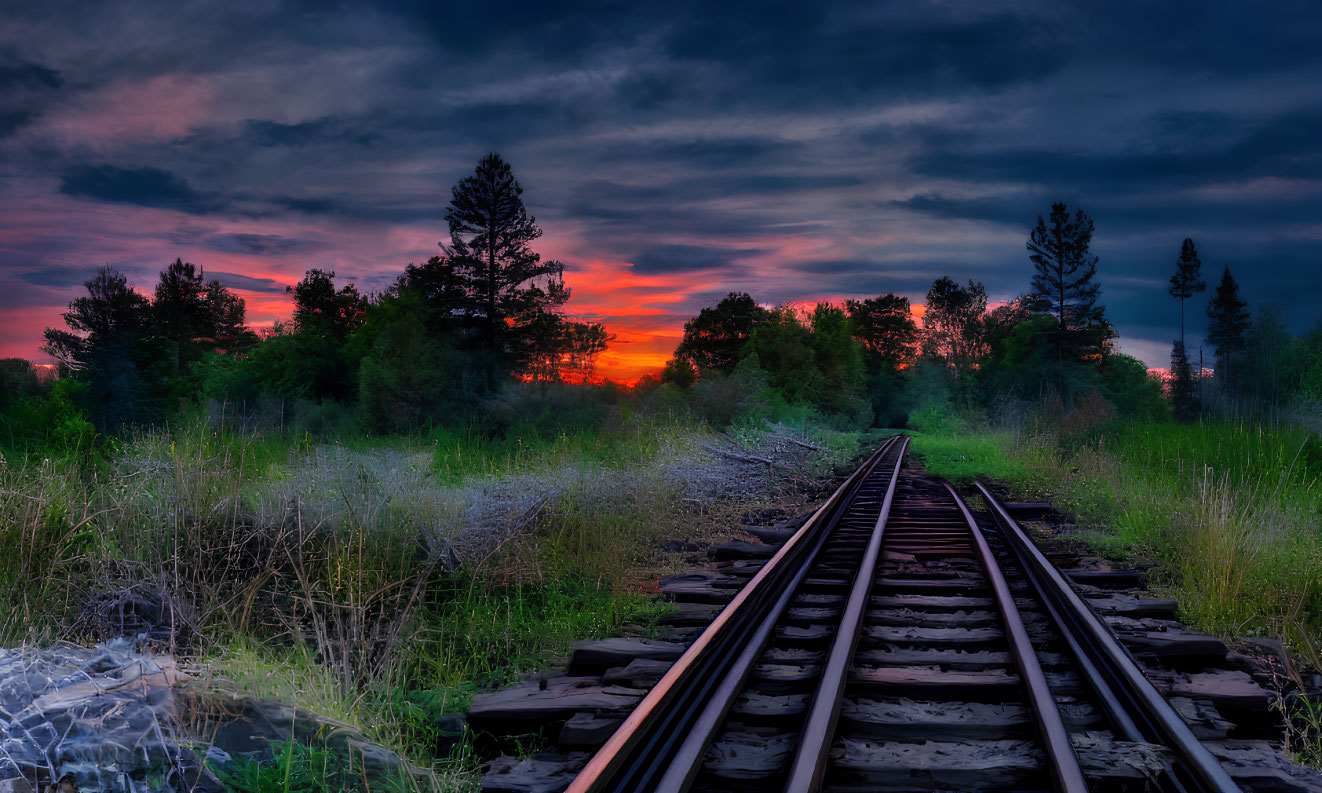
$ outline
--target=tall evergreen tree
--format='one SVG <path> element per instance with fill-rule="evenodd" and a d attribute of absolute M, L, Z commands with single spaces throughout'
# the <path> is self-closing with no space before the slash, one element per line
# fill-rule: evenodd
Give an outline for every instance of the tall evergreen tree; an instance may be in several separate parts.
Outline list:
<path fill-rule="evenodd" d="M 1173 343 L 1170 376 L 1170 399 L 1176 418 L 1182 421 L 1190 421 L 1196 417 L 1199 411 L 1192 370 L 1183 340 L 1178 340 Z"/>
<path fill-rule="evenodd" d="M 1183 345 L 1185 340 L 1184 329 L 1184 301 L 1194 294 L 1205 290 L 1206 285 L 1201 278 L 1201 262 L 1198 257 L 1194 242 L 1191 238 L 1186 238 L 1183 242 L 1177 264 L 1177 269 L 1170 279 L 1169 294 L 1180 301 L 1180 340 Z"/>
<path fill-rule="evenodd" d="M 1224 387 L 1232 386 L 1230 359 L 1244 348 L 1251 320 L 1246 301 L 1241 298 L 1238 284 L 1226 265 L 1222 278 L 1207 308 L 1207 315 L 1209 319 L 1208 340 L 1215 348 L 1216 372 L 1217 379 Z"/>
<path fill-rule="evenodd" d="M 525 209 L 521 196 L 524 190 L 514 178 L 509 165 L 497 154 L 489 154 L 479 162 L 474 173 L 455 184 L 445 217 L 450 232 L 449 264 L 455 269 L 466 293 L 466 314 L 482 321 L 484 346 L 497 358 L 506 358 L 506 343 L 514 325 L 509 322 L 541 312 L 554 312 L 568 300 L 570 293 L 563 283 L 563 263 L 553 260 L 545 261 L 528 246 L 544 233 Z"/>
<path fill-rule="evenodd" d="M 1056 320 L 1055 345 L 1061 389 L 1064 390 L 1064 365 L 1066 357 L 1082 359 L 1100 355 L 1111 332 L 1104 318 L 1104 307 L 1098 304 L 1100 286 L 1095 280 L 1098 257 L 1089 251 L 1095 223 L 1081 208 L 1071 216 L 1065 203 L 1053 203 L 1048 219 L 1039 218 L 1027 241 L 1029 257 L 1036 269 L 1027 299 L 1033 312 L 1051 314 Z"/>
<path fill-rule="evenodd" d="M 609 339 L 601 324 L 570 322 L 558 313 L 571 295 L 563 280 L 563 264 L 555 260 L 544 260 L 529 245 L 543 234 L 521 199 L 523 189 L 514 178 L 509 165 L 494 152 L 480 160 L 473 174 L 456 183 L 446 215 L 451 244 L 437 264 L 446 272 L 429 275 L 434 284 L 443 286 L 446 299 L 458 298 L 452 311 L 477 328 L 481 346 L 489 356 L 488 383 L 494 385 L 497 371 L 542 377 L 548 365 L 583 370 Z"/>

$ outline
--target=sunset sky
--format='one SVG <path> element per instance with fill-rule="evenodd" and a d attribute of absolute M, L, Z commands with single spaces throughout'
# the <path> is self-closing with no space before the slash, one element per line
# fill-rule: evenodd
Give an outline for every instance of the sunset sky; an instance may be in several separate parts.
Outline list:
<path fill-rule="evenodd" d="M 65 2 L 5 3 L 0 11 L 0 355 L 40 359 L 41 338 L 96 265 L 111 264 L 144 291 L 176 256 L 198 264 L 246 298 L 252 325 L 266 325 L 290 311 L 284 289 L 314 265 L 375 291 L 438 251 L 450 189 L 489 150 L 508 159 L 545 234 L 536 249 L 564 261 L 572 315 L 602 320 L 617 340 L 598 362 L 602 374 L 628 380 L 665 362 L 689 316 L 734 289 L 769 303 L 902 293 L 918 302 L 939 275 L 982 280 L 994 301 L 1011 298 L 1028 287 L 1027 231 L 1056 199 L 1093 215 L 1103 299 L 1126 351 L 1165 366 L 1179 311 L 1164 289 L 1185 235 L 1194 237 L 1213 286 L 1228 262 L 1253 306 L 1277 301 L 1297 332 L 1315 321 L 1322 284 L 1322 8 L 1315 0 L 1292 3 L 702 3 L 192 2 Z M 1191 348 L 1205 330 L 1205 294 L 1189 305 Z"/>

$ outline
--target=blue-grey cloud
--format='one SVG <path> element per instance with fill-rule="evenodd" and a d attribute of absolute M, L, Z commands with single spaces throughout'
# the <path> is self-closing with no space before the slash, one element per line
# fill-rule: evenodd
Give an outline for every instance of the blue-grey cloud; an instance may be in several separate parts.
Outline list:
<path fill-rule="evenodd" d="M 286 291 L 286 285 L 269 278 L 262 278 L 239 274 L 220 271 L 206 270 L 205 273 L 208 278 L 216 278 L 222 285 L 232 289 L 240 289 L 248 291 L 281 294 Z"/>
<path fill-rule="evenodd" d="M 90 266 L 80 266 L 57 264 L 37 265 L 29 270 L 16 272 L 17 277 L 23 281 L 34 285 L 50 287 L 67 287 L 80 285 L 92 277 L 94 268 Z"/>
<path fill-rule="evenodd" d="M 367 127 L 346 123 L 332 116 L 327 116 L 318 119 L 289 124 L 266 120 L 252 119 L 244 122 L 244 137 L 256 145 L 266 147 L 348 144 L 369 145 L 382 139 L 382 132 Z"/>
<path fill-rule="evenodd" d="M 60 192 L 66 195 L 149 207 L 171 209 L 194 214 L 203 214 L 218 209 L 217 198 L 194 189 L 188 182 L 170 171 L 153 167 L 125 168 L 109 165 L 75 165 L 65 170 L 61 177 Z"/>
<path fill-rule="evenodd" d="M 39 117 L 50 101 L 52 92 L 64 85 L 64 79 L 58 71 L 39 64 L 10 56 L 0 56 L 0 139 L 10 136 Z"/>
<path fill-rule="evenodd" d="M 284 237 L 278 235 L 242 233 L 210 234 L 202 243 L 203 247 L 222 252 L 261 255 L 274 255 L 279 256 L 325 249 L 326 244 L 320 240 Z"/>
<path fill-rule="evenodd" d="M 1322 126 L 1322 106 L 1293 109 L 1255 123 L 1234 120 L 1221 113 L 1159 114 L 1145 131 L 1150 137 L 1133 140 L 1118 150 L 1044 148 L 1015 144 L 980 149 L 948 145 L 927 146 L 910 160 L 914 172 L 925 176 L 991 182 L 1034 183 L 1094 191 L 1196 186 L 1228 180 L 1245 181 L 1257 178 L 1322 178 L 1322 156 L 1314 131 Z"/>
<path fill-rule="evenodd" d="M 705 246 L 672 244 L 651 246 L 638 253 L 631 261 L 635 271 L 641 274 L 652 274 L 686 272 L 706 270 L 731 270 L 737 260 L 744 260 L 765 252 L 757 249 L 728 249 Z"/>

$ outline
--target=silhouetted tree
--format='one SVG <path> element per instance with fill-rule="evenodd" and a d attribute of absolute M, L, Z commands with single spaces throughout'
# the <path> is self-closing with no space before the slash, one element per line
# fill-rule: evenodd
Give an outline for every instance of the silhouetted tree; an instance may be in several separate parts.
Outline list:
<path fill-rule="evenodd" d="M 336 290 L 333 282 L 334 272 L 314 268 L 308 270 L 302 280 L 296 285 L 287 289 L 294 297 L 293 321 L 299 332 L 327 335 L 341 340 L 361 324 L 367 307 L 367 300 L 358 291 L 355 285 L 350 283 Z"/>
<path fill-rule="evenodd" d="M 923 353 L 926 357 L 940 359 L 960 373 L 967 372 L 978 357 L 985 352 L 983 317 L 986 311 L 987 299 L 984 284 L 970 280 L 966 289 L 948 277 L 943 277 L 934 282 L 927 295 L 927 304 L 923 319 Z"/>
<path fill-rule="evenodd" d="M 160 273 L 152 308 L 153 334 L 167 345 L 173 375 L 179 375 L 187 364 L 199 359 L 204 351 L 219 347 L 228 350 L 250 346 L 257 339 L 245 328 L 246 303 L 215 279 L 205 283 L 202 269 L 178 259 Z"/>
<path fill-rule="evenodd" d="M 394 292 L 399 295 L 410 291 L 419 297 L 428 331 L 433 333 L 454 334 L 464 330 L 460 321 L 469 307 L 464 279 L 459 268 L 455 267 L 447 257 L 434 256 L 422 265 L 409 264 L 395 285 Z"/>
<path fill-rule="evenodd" d="M 1260 304 L 1245 337 L 1245 351 L 1239 380 L 1241 392 L 1260 408 L 1269 408 L 1280 405 L 1287 399 L 1298 372 L 1292 371 L 1289 362 L 1292 337 L 1281 315 L 1281 307 L 1277 304 Z"/>
<path fill-rule="evenodd" d="M 1215 348 L 1216 372 L 1217 380 L 1227 387 L 1231 386 L 1230 359 L 1244 348 L 1246 334 L 1250 326 L 1250 315 L 1247 308 L 1247 302 L 1241 298 L 1238 284 L 1226 265 L 1222 278 L 1207 308 L 1207 314 L 1209 319 L 1208 340 Z"/>
<path fill-rule="evenodd" d="M 853 324 L 853 334 L 876 361 L 893 369 L 911 363 L 916 355 L 919 342 L 918 328 L 913 316 L 908 298 L 888 293 L 874 298 L 846 301 L 846 309 Z"/>
<path fill-rule="evenodd" d="M 460 311 L 480 324 L 483 343 L 496 364 L 510 371 L 518 371 L 529 362 L 521 358 L 533 349 L 544 348 L 572 335 L 537 314 L 553 315 L 569 299 L 570 291 L 563 283 L 563 264 L 555 260 L 544 260 L 528 246 L 543 234 L 532 216 L 528 215 L 521 196 L 524 190 L 514 178 L 509 165 L 493 152 L 479 161 L 474 174 L 455 184 L 445 217 L 450 232 L 450 249 L 441 263 L 453 270 L 452 277 L 463 293 Z"/>
<path fill-rule="evenodd" d="M 43 351 L 50 355 L 67 371 L 77 372 L 88 367 L 99 354 L 122 341 L 125 336 L 142 334 L 148 323 L 148 301 L 129 286 L 124 275 L 113 267 L 100 267 L 84 285 L 88 292 L 88 296 L 76 298 L 69 303 L 69 310 L 62 315 L 69 331 L 47 328 L 44 333 L 46 341 Z"/>
<path fill-rule="evenodd" d="M 234 294 L 217 279 L 213 279 L 205 285 L 204 317 L 204 333 L 211 341 L 211 346 L 230 352 L 249 347 L 257 341 L 257 337 L 246 325 L 246 303 L 244 299 Z"/>
<path fill-rule="evenodd" d="M 149 302 L 128 285 L 125 276 L 107 265 L 98 269 L 93 277 L 84 283 L 89 295 L 72 300 L 62 318 L 70 330 L 46 328 L 43 351 L 55 358 L 64 373 L 74 373 L 88 384 L 88 407 L 99 428 L 110 429 L 123 423 L 146 418 L 150 410 L 149 391 L 143 368 L 151 362 L 145 358 L 143 341 L 150 324 Z"/>
<path fill-rule="evenodd" d="M 1196 418 L 1199 411 L 1192 371 L 1183 340 L 1178 340 L 1173 343 L 1171 363 L 1170 398 L 1176 419 L 1183 421 L 1190 421 Z"/>
<path fill-rule="evenodd" d="M 1065 203 L 1053 203 L 1049 218 L 1040 217 L 1027 242 L 1029 257 L 1036 269 L 1028 298 L 1030 306 L 1035 312 L 1050 314 L 1056 318 L 1055 347 L 1060 376 L 1060 388 L 1064 391 L 1065 361 L 1067 357 L 1082 359 L 1101 355 L 1110 332 L 1104 317 L 1104 308 L 1097 303 L 1101 289 L 1095 280 L 1098 257 L 1089 251 L 1094 228 L 1093 220 L 1080 209 L 1071 217 Z"/>
<path fill-rule="evenodd" d="M 690 388 L 698 379 L 698 372 L 696 367 L 690 360 L 672 357 L 665 366 L 660 377 L 662 382 L 671 383 L 681 388 Z"/>
<path fill-rule="evenodd" d="M 610 337 L 599 323 L 573 322 L 558 313 L 571 295 L 563 280 L 563 263 L 553 260 L 545 261 L 528 246 L 543 234 L 521 199 L 523 190 L 502 158 L 493 152 L 480 160 L 474 173 L 454 186 L 446 216 L 451 241 L 444 257 L 435 257 L 424 266 L 406 271 L 406 280 L 425 289 L 436 316 L 460 317 L 476 334 L 476 346 L 486 351 L 488 385 L 493 388 L 498 371 L 543 378 L 586 377 L 597 354 L 603 350 Z"/>
<path fill-rule="evenodd" d="M 756 329 L 770 322 L 772 313 L 757 304 L 751 296 L 745 293 L 731 292 L 714 307 L 702 309 L 698 315 L 685 323 L 683 337 L 675 352 L 676 359 L 689 361 L 701 372 L 705 370 L 731 374 L 742 356 L 742 351 Z"/>
<path fill-rule="evenodd" d="M 192 264 L 178 259 L 160 273 L 160 279 L 155 289 L 155 298 L 152 304 L 152 315 L 156 334 L 168 344 L 173 374 L 179 374 L 197 338 L 205 335 L 206 313 L 205 291 L 201 272 Z"/>
<path fill-rule="evenodd" d="M 1186 238 L 1183 242 L 1177 264 L 1177 269 L 1170 279 L 1169 294 L 1180 301 L 1180 313 L 1181 343 L 1185 342 L 1184 327 L 1184 300 L 1205 289 L 1207 284 L 1200 278 L 1201 262 L 1198 257 L 1194 242 L 1191 238 Z"/>
<path fill-rule="evenodd" d="M 512 359 L 517 362 L 517 372 L 540 381 L 586 382 L 593 375 L 596 356 L 605 349 L 610 338 L 602 324 L 596 323 L 573 322 L 548 311 L 535 311 L 521 318 L 516 328 L 520 332 L 510 335 L 507 347 Z"/>

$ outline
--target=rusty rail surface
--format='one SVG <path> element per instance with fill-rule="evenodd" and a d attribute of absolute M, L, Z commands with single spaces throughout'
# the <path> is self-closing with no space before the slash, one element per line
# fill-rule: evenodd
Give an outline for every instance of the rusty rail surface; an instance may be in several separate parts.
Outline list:
<path fill-rule="evenodd" d="M 905 441 L 895 436 L 886 441 L 771 558 L 668 671 L 570 785 L 565 793 L 638 793 L 659 789 L 659 776 L 672 767 L 685 770 L 685 778 L 677 781 L 672 773 L 668 784 L 687 786 L 698 769 L 701 752 L 686 767 L 673 762 L 673 756 L 691 732 L 710 735 L 724 715 L 712 702 L 729 706 L 775 624 L 851 496 L 887 454 Z"/>
<path fill-rule="evenodd" d="M 1087 793 L 1090 782 L 1075 739 L 1084 728 L 1064 717 L 1059 701 L 1062 669 L 1069 669 L 1094 715 L 1121 742 L 1164 745 L 1175 759 L 1163 771 L 1151 771 L 1150 791 L 1236 793 L 1240 789 L 1147 679 L 1113 634 L 984 487 L 978 486 L 992 520 L 986 532 L 955 490 L 915 469 L 904 475 L 908 437 L 889 438 L 758 571 L 651 690 L 569 786 L 566 793 L 682 793 L 697 790 L 758 790 L 809 793 L 843 785 L 846 789 L 1049 789 L 1062 793 Z M 1006 702 L 1021 715 L 995 730 L 1027 730 L 1035 742 L 967 739 L 985 746 L 1015 745 L 1019 758 L 1036 756 L 1015 781 L 971 779 L 952 784 L 943 769 L 900 763 L 885 751 L 948 740 L 949 715 L 915 725 L 910 716 L 859 719 L 872 690 L 892 692 L 883 696 L 927 698 L 959 716 L 956 732 L 974 730 L 961 702 Z M 710 764 L 749 723 L 748 697 L 766 697 L 767 669 L 783 663 L 787 647 L 806 647 L 798 661 L 798 710 L 777 728 L 784 754 L 774 755 L 759 781 L 725 784 Z M 991 686 L 1002 699 L 960 699 L 978 686 Z"/>
<path fill-rule="evenodd" d="M 1165 746 L 1176 754 L 1177 760 L 1171 785 L 1177 789 L 1210 793 L 1238 793 L 1241 789 L 1155 688 L 1108 627 L 1079 596 L 999 502 L 980 482 L 976 484 L 1002 534 L 1007 546 L 1023 571 L 1043 598 L 1055 621 L 1063 628 L 1078 662 L 1086 669 L 1092 670 L 1088 677 L 1113 720 L 1120 725 L 1129 740 L 1157 743 Z"/>

